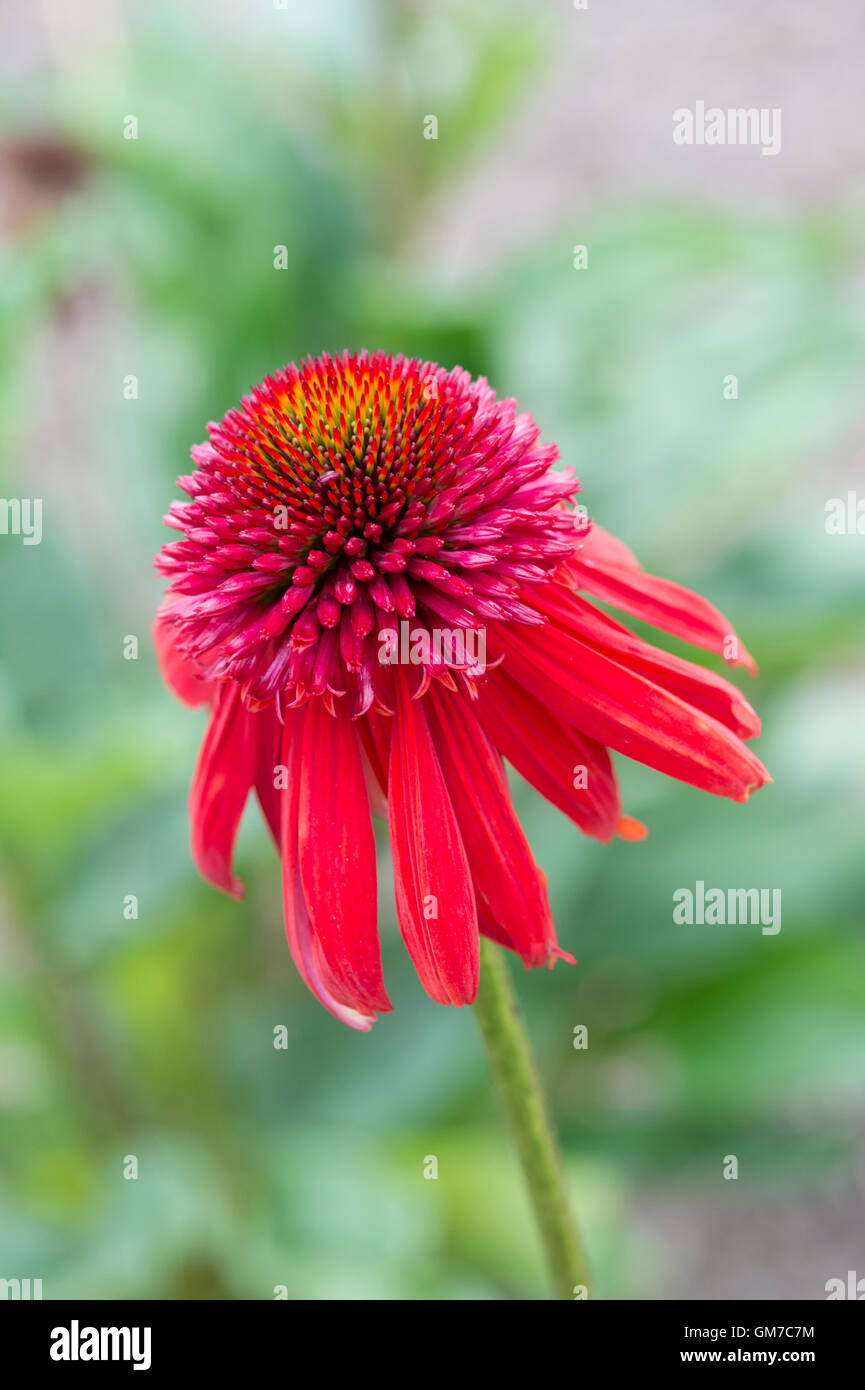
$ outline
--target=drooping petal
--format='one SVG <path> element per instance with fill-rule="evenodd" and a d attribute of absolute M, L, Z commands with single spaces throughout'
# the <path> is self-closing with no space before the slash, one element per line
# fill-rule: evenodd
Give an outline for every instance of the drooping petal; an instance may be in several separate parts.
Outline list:
<path fill-rule="evenodd" d="M 479 964 L 478 924 L 471 874 L 459 828 L 424 713 L 423 700 L 412 702 L 407 680 L 401 671 L 394 681 L 396 707 L 389 766 L 388 809 L 394 864 L 397 913 L 403 938 L 426 991 L 439 1003 L 460 1005 L 473 1002 L 477 991 Z"/>
<path fill-rule="evenodd" d="M 375 814 L 387 816 L 387 795 L 390 740 L 393 721 L 373 711 L 355 721 L 369 774 L 367 780 L 372 808 Z"/>
<path fill-rule="evenodd" d="M 273 706 L 269 706 L 255 717 L 259 720 L 258 756 L 255 779 L 255 789 L 265 820 L 278 849 L 280 845 L 282 800 L 286 784 L 286 769 L 282 762 L 283 748 L 283 727 Z"/>
<path fill-rule="evenodd" d="M 189 795 L 192 855 L 201 875 L 217 887 L 237 898 L 243 896 L 243 884 L 232 874 L 231 865 L 234 842 L 250 788 L 255 780 L 258 756 L 257 717 L 245 708 L 237 684 L 230 682 L 218 688 L 210 721 L 202 744 Z"/>
<path fill-rule="evenodd" d="M 356 726 L 344 706 L 331 716 L 322 700 L 313 700 L 306 711 L 301 764 L 298 832 L 301 880 L 314 937 L 327 964 L 328 976 L 354 1008 L 384 1013 L 391 1008 L 383 983 L 377 924 L 376 849 Z"/>
<path fill-rule="evenodd" d="M 563 567 L 577 586 L 629 614 L 688 642 L 720 655 L 731 664 L 742 664 L 753 674 L 758 674 L 755 662 L 723 614 L 705 599 L 680 585 L 646 573 L 626 546 L 594 524 L 578 554 Z"/>
<path fill-rule="evenodd" d="M 375 1012 L 367 1007 L 353 1004 L 339 995 L 330 979 L 314 934 L 303 890 L 300 871 L 299 834 L 300 789 L 305 712 L 301 710 L 288 710 L 286 714 L 283 734 L 282 761 L 287 770 L 286 787 L 280 793 L 281 815 L 281 850 L 284 918 L 289 947 L 298 970 L 307 986 L 328 1011 L 348 1026 L 359 1031 L 369 1031 L 376 1018 Z"/>
<path fill-rule="evenodd" d="M 380 818 L 387 819 L 387 800 L 386 791 L 383 791 L 376 772 L 369 759 L 366 749 L 366 745 L 362 740 L 361 745 L 361 755 L 363 766 L 364 776 L 371 812 Z"/>
<path fill-rule="evenodd" d="M 473 876 L 480 921 L 481 904 L 527 967 L 549 964 L 554 954 L 556 936 L 544 879 L 533 859 L 531 850 L 516 816 L 500 759 L 463 696 L 440 692 L 433 684 L 427 697 L 428 722 Z"/>
<path fill-rule="evenodd" d="M 771 779 L 761 763 L 740 740 L 714 719 L 551 624 L 544 628 L 544 641 L 529 642 L 515 624 L 495 624 L 497 646 L 505 652 L 507 670 L 512 677 L 567 722 L 616 751 L 696 787 L 743 802 L 754 790 Z"/>
<path fill-rule="evenodd" d="M 153 626 L 152 635 L 160 672 L 165 683 L 178 700 L 191 707 L 206 703 L 212 699 L 216 688 L 214 683 L 205 676 L 198 665 L 179 651 L 177 645 L 177 631 L 172 621 L 162 616 L 158 616 Z"/>
<path fill-rule="evenodd" d="M 588 561 L 605 568 L 612 566 L 617 568 L 638 571 L 642 570 L 639 560 L 630 548 L 616 536 L 599 526 L 596 522 L 592 522 L 590 528 L 580 537 L 580 545 L 575 557 L 579 562 Z"/>
<path fill-rule="evenodd" d="M 608 753 L 600 743 L 580 733 L 550 711 L 499 666 L 479 685 L 476 706 L 477 718 L 504 757 L 537 791 L 576 823 L 585 834 L 607 842 L 614 836 L 621 812 L 615 773 Z"/>
<path fill-rule="evenodd" d="M 617 830 L 619 837 L 628 842 L 639 842 L 647 839 L 648 829 L 644 824 L 634 817 L 630 816 L 621 816 Z"/>
<path fill-rule="evenodd" d="M 680 697 L 687 703 L 709 714 L 740 737 L 746 739 L 760 734 L 760 722 L 755 712 L 736 686 L 717 674 L 647 643 L 560 584 L 537 584 L 532 591 L 532 600 L 538 609 L 563 630 Z"/>

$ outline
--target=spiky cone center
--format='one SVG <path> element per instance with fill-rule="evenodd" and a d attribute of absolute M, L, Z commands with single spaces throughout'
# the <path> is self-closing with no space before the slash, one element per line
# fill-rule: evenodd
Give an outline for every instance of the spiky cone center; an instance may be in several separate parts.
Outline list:
<path fill-rule="evenodd" d="M 276 702 L 280 710 L 321 695 L 330 710 L 342 698 L 356 717 L 373 707 L 392 708 L 387 659 L 408 623 L 419 665 L 418 690 L 434 679 L 469 690 L 483 671 L 476 644 L 435 641 L 437 633 L 483 629 L 488 620 L 533 624 L 545 621 L 530 603 L 531 588 L 575 551 L 588 522 L 569 505 L 579 488 L 570 472 L 551 472 L 558 455 L 555 445 L 541 445 L 535 422 L 464 371 L 378 352 L 311 359 L 270 376 L 208 430 L 209 441 L 192 450 L 195 473 L 178 481 L 190 500 L 173 504 L 166 520 L 183 538 L 165 547 L 155 563 L 171 584 L 162 614 L 174 624 L 179 649 L 212 681 L 237 680 L 250 709 Z"/>

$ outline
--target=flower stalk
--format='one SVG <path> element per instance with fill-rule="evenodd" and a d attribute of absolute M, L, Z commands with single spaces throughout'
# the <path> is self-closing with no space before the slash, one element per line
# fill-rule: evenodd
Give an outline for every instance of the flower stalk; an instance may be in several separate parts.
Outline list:
<path fill-rule="evenodd" d="M 587 1266 L 565 1187 L 559 1155 L 541 1082 L 511 979 L 501 950 L 490 941 L 482 937 L 479 987 L 474 1009 L 496 1081 L 499 1086 L 534 1211 L 557 1299 L 570 1300 L 580 1296 L 580 1288 L 589 1289 Z"/>

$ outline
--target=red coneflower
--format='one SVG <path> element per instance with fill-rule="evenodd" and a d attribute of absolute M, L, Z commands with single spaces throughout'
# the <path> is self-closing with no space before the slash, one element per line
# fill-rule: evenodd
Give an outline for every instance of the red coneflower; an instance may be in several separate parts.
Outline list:
<path fill-rule="evenodd" d="M 579 487 L 570 470 L 554 471 L 558 449 L 541 442 L 534 420 L 462 370 L 365 351 L 290 365 L 258 386 L 191 451 L 196 471 L 178 482 L 191 501 L 173 504 L 165 521 L 183 534 L 157 557 L 157 569 L 172 582 L 154 630 L 164 678 L 181 700 L 213 710 L 191 788 L 192 850 L 203 877 L 235 896 L 243 891 L 231 868 L 234 839 L 249 791 L 254 787 L 282 859 L 286 929 L 295 961 L 309 987 L 335 1016 L 364 1030 L 390 1005 L 383 983 L 376 917 L 376 860 L 370 808 L 389 817 L 399 927 L 425 988 L 440 1003 L 470 1004 L 478 988 L 479 932 L 517 952 L 527 967 L 552 964 L 559 951 L 544 882 L 513 810 L 503 758 L 590 836 L 638 838 L 642 828 L 621 813 L 610 749 L 697 787 L 741 801 L 770 778 L 743 741 L 759 732 L 759 720 L 738 689 L 723 678 L 647 644 L 593 605 L 587 594 L 754 670 L 722 614 L 697 595 L 642 571 L 634 555 L 571 505 Z"/>

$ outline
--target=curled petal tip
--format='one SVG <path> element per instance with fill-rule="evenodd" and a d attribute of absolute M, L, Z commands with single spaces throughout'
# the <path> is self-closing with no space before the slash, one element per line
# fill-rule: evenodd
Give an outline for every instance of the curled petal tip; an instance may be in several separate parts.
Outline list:
<path fill-rule="evenodd" d="M 733 666 L 739 666 L 743 668 L 753 677 L 759 676 L 759 666 L 746 648 L 740 644 L 739 651 L 739 655 L 735 657 L 725 657 L 727 664 Z"/>
<path fill-rule="evenodd" d="M 640 820 L 628 815 L 622 815 L 619 820 L 617 830 L 618 837 L 625 841 L 632 842 L 644 841 L 648 835 L 648 829 Z"/>

